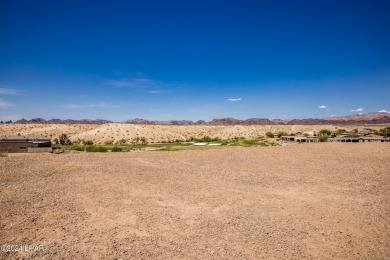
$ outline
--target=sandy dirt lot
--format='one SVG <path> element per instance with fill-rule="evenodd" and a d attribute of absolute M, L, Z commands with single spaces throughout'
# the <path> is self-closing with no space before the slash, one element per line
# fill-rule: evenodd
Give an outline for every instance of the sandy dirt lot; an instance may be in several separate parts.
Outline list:
<path fill-rule="evenodd" d="M 64 133 L 68 135 L 72 141 L 83 140 L 91 140 L 95 143 L 99 144 L 103 144 L 108 141 L 116 142 L 124 138 L 129 143 L 136 137 L 145 137 L 149 143 L 167 141 L 182 140 L 186 140 L 191 137 L 200 138 L 207 136 L 223 139 L 231 139 L 235 137 L 243 137 L 247 139 L 256 138 L 263 135 L 268 131 L 274 132 L 285 131 L 289 133 L 304 132 L 310 132 L 314 131 L 318 132 L 322 129 L 334 130 L 340 128 L 349 130 L 356 129 L 361 130 L 367 128 L 378 130 L 384 126 L 379 125 L 367 126 L 345 126 L 323 125 L 275 125 L 253 126 L 175 126 L 153 125 L 138 125 L 115 123 L 101 125 L 81 124 L 68 125 L 60 124 L 4 124 L 0 125 L 0 136 L 6 136 L 19 134 L 28 136 L 35 135 L 39 135 L 49 137 L 53 139 Z"/>
<path fill-rule="evenodd" d="M 313 143 L 274 147 L 231 148 L 208 150 L 165 152 L 159 151 L 119 153 L 39 154 L 12 155 L 6 158 L 0 156 L 0 245 L 43 245 L 43 251 L 0 252 L 0 258 L 18 259 L 27 258 L 52 259 L 241 259 L 331 259 L 390 259 L 390 143 Z"/>

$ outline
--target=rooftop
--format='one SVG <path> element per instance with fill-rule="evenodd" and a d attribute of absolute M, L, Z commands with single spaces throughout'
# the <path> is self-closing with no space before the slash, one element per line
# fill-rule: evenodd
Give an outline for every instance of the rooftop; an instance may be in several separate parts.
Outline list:
<path fill-rule="evenodd" d="M 49 137 L 39 136 L 1 136 L 0 139 L 0 141 L 34 141 L 50 141 L 50 139 Z"/>

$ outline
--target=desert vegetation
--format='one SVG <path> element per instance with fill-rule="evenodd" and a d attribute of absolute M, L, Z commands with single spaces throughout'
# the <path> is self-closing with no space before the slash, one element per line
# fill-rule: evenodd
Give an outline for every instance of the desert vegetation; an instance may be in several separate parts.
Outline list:
<path fill-rule="evenodd" d="M 88 142 L 79 141 L 75 142 L 71 145 L 53 145 L 53 148 L 58 149 L 68 149 L 72 151 L 91 152 L 119 152 L 144 149 L 163 151 L 171 151 L 188 150 L 197 146 L 199 150 L 199 146 L 218 146 L 222 147 L 233 146 L 249 147 L 254 146 L 264 146 L 264 147 L 276 145 L 275 141 L 260 136 L 260 137 L 253 139 L 246 139 L 242 137 L 234 137 L 228 140 L 222 140 L 218 138 L 211 138 L 207 136 L 204 138 L 197 138 L 191 137 L 187 140 L 182 140 L 178 139 L 159 143 L 148 143 L 145 138 L 141 137 L 134 140 L 129 144 L 125 143 L 113 144 L 113 142 L 108 142 L 103 145 L 95 144 L 87 144 Z"/>
<path fill-rule="evenodd" d="M 378 131 L 378 134 L 386 137 L 390 137 L 390 126 L 383 128 Z"/>
<path fill-rule="evenodd" d="M 90 151 L 95 150 L 100 151 L 96 147 L 105 147 L 102 150 L 112 151 L 112 147 L 119 147 L 123 151 L 127 151 L 143 149 L 149 149 L 154 150 L 158 149 L 175 150 L 189 149 L 195 145 L 200 146 L 202 142 L 207 145 L 222 146 L 242 146 L 246 147 L 255 146 L 268 146 L 281 144 L 280 140 L 285 137 L 292 136 L 311 138 L 315 137 L 316 141 L 325 142 L 332 138 L 343 135 L 353 138 L 361 137 L 369 133 L 385 137 L 389 137 L 390 133 L 390 127 L 378 125 L 369 126 L 344 126 L 341 128 L 338 126 L 285 126 L 281 125 L 259 126 L 203 126 L 199 125 L 189 126 L 136 125 L 110 123 L 103 125 L 53 125 L 45 124 L 39 125 L 7 124 L 3 124 L 0 130 L 1 135 L 39 135 L 50 136 L 53 144 L 53 148 L 59 151 L 61 149 L 77 151 Z M 92 146 L 96 148 L 87 149 L 88 146 Z"/>

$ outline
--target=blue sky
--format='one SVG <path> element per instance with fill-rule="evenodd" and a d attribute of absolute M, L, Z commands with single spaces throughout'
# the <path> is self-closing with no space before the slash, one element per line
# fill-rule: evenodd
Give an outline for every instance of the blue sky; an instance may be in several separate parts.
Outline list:
<path fill-rule="evenodd" d="M 383 110 L 390 111 L 390 9 L 390 1 L 290 1 L 286 0 L 248 1 L 157 1 L 15 1 L 0 1 L 0 120 L 41 117 L 66 119 L 99 118 L 120 121 L 135 117 L 160 120 L 176 119 L 205 120 L 230 116 L 242 119 L 253 117 L 282 118 L 304 118 L 372 112 Z"/>

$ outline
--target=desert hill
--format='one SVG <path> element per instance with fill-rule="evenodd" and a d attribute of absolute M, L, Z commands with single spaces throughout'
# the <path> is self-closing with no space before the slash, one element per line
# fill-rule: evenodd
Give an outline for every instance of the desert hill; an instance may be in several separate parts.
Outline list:
<path fill-rule="evenodd" d="M 342 125 L 378 124 L 390 123 L 390 113 L 382 112 L 373 112 L 369 113 L 335 117 L 299 119 L 275 119 L 271 120 L 266 118 L 251 118 L 243 120 L 230 117 L 226 118 L 214 119 L 208 122 L 201 120 L 195 122 L 188 120 L 171 120 L 165 121 L 149 120 L 138 118 L 126 120 L 126 121 L 120 123 L 148 125 L 223 125 L 221 126 L 228 125 L 327 125 L 331 124 Z M 30 120 L 22 119 L 14 122 L 20 124 L 95 124 L 100 125 L 109 123 L 113 123 L 113 121 L 100 119 L 91 120 L 87 119 L 76 120 L 68 119 L 64 120 L 58 119 L 54 119 L 46 120 L 42 118 L 35 118 Z"/>
<path fill-rule="evenodd" d="M 247 139 L 256 138 L 260 136 L 264 136 L 267 131 L 275 132 L 284 131 L 288 133 L 320 131 L 322 129 L 336 130 L 338 128 L 344 128 L 348 130 L 369 128 L 379 130 L 384 125 L 362 125 L 358 126 L 354 125 L 343 126 L 331 125 L 253 125 L 249 126 L 241 125 L 155 125 L 116 123 L 98 124 L 22 124 L 0 124 L 0 136 L 27 135 L 52 137 L 52 139 L 57 138 L 63 133 L 68 135 L 72 141 L 81 140 L 91 140 L 95 143 L 103 144 L 107 142 L 117 142 L 123 139 L 129 142 L 137 137 L 145 137 L 148 142 L 165 142 L 181 140 L 182 141 L 190 139 L 191 137 L 200 138 L 207 136 L 214 138 L 227 139 L 231 139 L 237 137 L 243 137 Z"/>
<path fill-rule="evenodd" d="M 229 139 L 237 137 L 242 137 L 248 139 L 264 136 L 267 131 L 276 132 L 283 131 L 288 133 L 305 132 L 317 132 L 325 128 L 331 130 L 335 130 L 339 128 L 344 128 L 348 130 L 369 128 L 377 130 L 383 127 L 383 124 L 390 123 L 390 113 L 369 113 L 362 115 L 356 115 L 341 117 L 333 117 L 321 119 L 294 119 L 290 120 L 282 119 L 277 119 L 271 120 L 264 118 L 252 118 L 244 120 L 232 118 L 213 119 L 209 122 L 201 121 L 194 122 L 187 120 L 155 121 L 151 121 L 143 119 L 134 119 L 119 123 L 113 123 L 112 121 L 100 119 L 92 120 L 82 119 L 84 120 L 64 120 L 56 119 L 46 120 L 41 118 L 37 118 L 29 120 L 23 119 L 14 123 L 6 124 L 0 124 L 0 136 L 21 135 L 39 135 L 51 137 L 53 139 L 64 133 L 68 135 L 72 141 L 81 140 L 91 140 L 95 143 L 117 142 L 123 140 L 130 142 L 137 137 L 145 137 L 149 143 L 156 142 L 183 141 L 188 140 L 192 137 L 197 138 L 208 136 L 212 138 Z"/>

